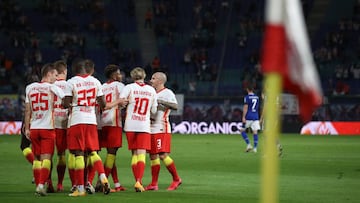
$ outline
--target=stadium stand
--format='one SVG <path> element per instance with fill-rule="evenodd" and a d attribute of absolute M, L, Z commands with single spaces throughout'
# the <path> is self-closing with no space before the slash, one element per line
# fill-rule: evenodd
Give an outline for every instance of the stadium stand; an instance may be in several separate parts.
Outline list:
<path fill-rule="evenodd" d="M 137 23 L 142 23 L 135 11 L 137 1 L 131 0 L 124 1 L 106 0 L 56 0 L 50 1 L 42 0 L 34 1 L 4 0 L 0 3 L 0 93 L 5 94 L 23 93 L 22 81 L 33 66 L 60 59 L 67 60 L 69 66 L 76 57 L 90 58 L 95 61 L 97 76 L 103 81 L 102 69 L 109 63 L 119 64 L 126 73 L 137 64 L 152 70 L 144 64 L 150 64 L 150 61 L 142 61 L 137 31 Z M 194 0 L 152 0 L 154 19 L 152 28 L 156 37 L 156 43 L 162 70 L 168 72 L 171 85 L 177 89 L 177 93 L 201 96 L 213 96 L 244 95 L 244 86 L 250 81 L 256 82 L 258 90 L 262 85 L 262 76 L 260 71 L 259 56 L 262 40 L 265 0 Z M 321 82 L 326 95 L 356 95 L 360 93 L 360 83 L 359 74 L 360 68 L 359 53 L 360 6 L 357 0 L 343 1 L 340 8 L 335 0 L 323 0 L 329 5 L 320 24 L 311 35 L 311 44 L 316 64 L 321 76 Z M 302 0 L 305 16 L 310 16 L 315 8 L 314 0 Z M 190 90 L 189 86 L 196 88 Z"/>

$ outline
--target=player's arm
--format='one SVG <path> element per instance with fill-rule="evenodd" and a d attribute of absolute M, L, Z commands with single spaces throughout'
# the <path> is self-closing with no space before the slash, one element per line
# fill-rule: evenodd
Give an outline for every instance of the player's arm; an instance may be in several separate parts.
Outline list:
<path fill-rule="evenodd" d="M 57 97 L 61 99 L 62 106 L 64 103 L 65 94 L 64 91 L 62 89 L 55 85 L 53 85 L 51 86 L 51 90 L 56 96 Z"/>
<path fill-rule="evenodd" d="M 65 96 L 64 97 L 62 100 L 62 103 L 63 107 L 67 109 L 71 107 L 73 98 L 73 92 L 72 85 L 69 85 L 71 84 L 67 82 L 65 87 L 66 87 L 64 91 Z"/>
<path fill-rule="evenodd" d="M 63 90 L 57 86 L 56 85 L 52 85 L 51 87 L 51 91 L 57 96 L 62 99 L 65 97 L 65 94 Z"/>
<path fill-rule="evenodd" d="M 151 108 L 151 113 L 154 114 L 157 112 L 158 108 L 158 102 L 156 94 L 154 94 L 153 102 Z"/>
<path fill-rule="evenodd" d="M 122 98 L 120 98 L 112 102 L 108 103 L 106 103 L 106 105 L 104 109 L 107 110 L 112 108 L 118 105 L 119 105 L 123 108 L 124 107 L 129 103 L 128 99 Z"/>
<path fill-rule="evenodd" d="M 101 110 L 105 110 L 106 104 L 105 98 L 103 94 L 102 96 L 100 96 L 96 97 L 96 100 L 99 105 L 99 106 Z"/>
<path fill-rule="evenodd" d="M 31 110 L 30 103 L 25 103 L 25 113 L 24 117 L 25 115 L 24 122 L 24 130 L 26 138 L 30 140 L 30 124 L 31 114 Z"/>
<path fill-rule="evenodd" d="M 248 104 L 245 103 L 243 107 L 243 109 L 242 122 L 245 123 L 246 122 L 246 118 L 245 117 L 248 111 Z"/>
<path fill-rule="evenodd" d="M 65 96 L 63 100 L 63 107 L 66 108 L 70 108 L 71 107 L 71 103 L 73 98 L 72 96 Z"/>
<path fill-rule="evenodd" d="M 158 109 L 163 110 L 167 109 L 168 108 L 173 109 L 171 110 L 176 110 L 178 109 L 178 105 L 177 103 L 169 102 L 162 100 L 159 99 L 157 100 L 158 104 Z"/>
<path fill-rule="evenodd" d="M 124 103 L 120 103 L 117 105 L 121 105 L 122 108 L 125 108 L 128 104 L 130 100 L 130 91 L 129 86 L 124 86 L 126 87 L 121 87 L 120 89 L 120 93 L 119 98 L 118 100 L 122 100 L 123 102 Z M 121 101 L 117 101 L 119 102 Z"/>

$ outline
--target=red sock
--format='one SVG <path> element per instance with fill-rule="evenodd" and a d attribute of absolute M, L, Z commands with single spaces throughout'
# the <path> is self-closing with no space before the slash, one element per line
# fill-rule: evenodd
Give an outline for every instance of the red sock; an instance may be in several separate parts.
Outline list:
<path fill-rule="evenodd" d="M 158 164 L 151 166 L 152 181 L 151 183 L 152 185 L 156 185 L 158 184 L 158 180 L 160 169 L 160 165 Z"/>
<path fill-rule="evenodd" d="M 75 185 L 79 186 L 84 185 L 85 176 L 84 175 L 85 166 L 84 157 L 82 156 L 75 156 L 75 162 L 74 175 L 74 179 Z"/>
<path fill-rule="evenodd" d="M 138 176 L 137 173 L 138 169 L 137 171 L 137 164 L 133 164 L 131 165 L 132 169 L 132 171 L 136 182 Z"/>
<path fill-rule="evenodd" d="M 137 174 L 138 172 L 136 179 L 136 181 L 139 181 L 141 183 L 142 182 L 142 178 L 144 173 L 145 167 L 145 163 L 141 161 L 138 161 L 137 166 Z"/>
<path fill-rule="evenodd" d="M 87 165 L 84 169 L 84 183 L 87 183 L 88 182 L 88 178 L 89 168 Z"/>
<path fill-rule="evenodd" d="M 32 153 L 30 153 L 25 156 L 25 157 L 30 164 L 33 164 L 34 158 L 34 154 Z"/>
<path fill-rule="evenodd" d="M 87 181 L 91 183 L 91 185 L 95 176 L 96 171 L 95 170 L 93 166 L 88 166 L 87 169 Z"/>
<path fill-rule="evenodd" d="M 119 183 L 118 175 L 117 172 L 117 168 L 115 164 L 115 162 L 111 171 L 111 175 L 114 183 Z"/>
<path fill-rule="evenodd" d="M 74 169 L 75 184 L 76 185 L 84 185 L 84 169 L 76 169 L 75 171 Z"/>
<path fill-rule="evenodd" d="M 171 164 L 167 166 L 168 171 L 170 172 L 172 176 L 174 181 L 179 181 L 180 178 L 179 178 L 174 162 L 172 163 Z"/>
<path fill-rule="evenodd" d="M 65 172 L 66 168 L 66 165 L 57 165 L 58 182 L 58 184 L 62 184 L 63 182 Z"/>
<path fill-rule="evenodd" d="M 37 169 L 33 169 L 33 174 L 35 181 L 35 185 L 37 186 L 40 182 L 40 180 L 41 168 Z"/>
<path fill-rule="evenodd" d="M 34 159 L 34 155 L 31 148 L 29 147 L 25 147 L 27 148 L 22 149 L 23 154 L 27 161 L 31 164 L 33 164 Z"/>
<path fill-rule="evenodd" d="M 39 184 L 45 184 L 46 180 L 49 184 L 51 183 L 51 179 L 49 179 L 50 170 L 46 168 L 42 167 L 44 168 L 41 168 L 40 173 L 40 177 Z"/>
<path fill-rule="evenodd" d="M 93 166 L 93 168 L 96 169 L 94 170 L 98 172 L 98 174 L 105 173 L 104 167 L 102 161 L 101 160 L 97 160 L 97 162 L 96 160 Z"/>
<path fill-rule="evenodd" d="M 109 176 L 112 170 L 112 168 L 110 168 L 104 167 L 104 169 L 106 177 L 110 177 Z"/>
<path fill-rule="evenodd" d="M 72 187 L 73 186 L 75 185 L 75 181 L 73 180 L 75 180 L 74 169 L 68 169 L 70 179 Z"/>

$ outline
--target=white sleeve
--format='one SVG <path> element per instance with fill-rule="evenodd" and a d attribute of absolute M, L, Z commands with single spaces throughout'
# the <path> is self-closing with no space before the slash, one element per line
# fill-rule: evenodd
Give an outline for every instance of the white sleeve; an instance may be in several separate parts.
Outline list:
<path fill-rule="evenodd" d="M 151 113 L 154 114 L 157 112 L 158 103 L 157 100 L 157 95 L 155 91 L 154 90 L 155 93 L 154 94 L 153 103 L 151 107 Z"/>
<path fill-rule="evenodd" d="M 25 95 L 25 103 L 29 103 L 30 101 L 28 96 L 29 92 L 29 86 L 30 85 L 26 86 Z"/>
<path fill-rule="evenodd" d="M 102 88 L 101 82 L 100 81 L 96 79 L 96 84 L 98 91 L 97 90 L 97 95 L 95 96 L 100 97 L 104 95 Z"/>
<path fill-rule="evenodd" d="M 118 91 L 120 95 L 123 90 L 125 86 L 124 84 L 119 82 L 118 85 Z"/>
<path fill-rule="evenodd" d="M 64 89 L 65 96 L 73 96 L 72 91 L 72 86 L 71 82 L 67 81 L 66 83 L 65 90 Z"/>
<path fill-rule="evenodd" d="M 166 100 L 168 102 L 174 104 L 178 104 L 175 94 L 170 90 L 168 90 L 168 94 Z"/>
<path fill-rule="evenodd" d="M 56 95 L 61 98 L 61 99 L 65 97 L 65 94 L 63 90 L 57 86 L 53 84 L 51 86 L 51 91 Z"/>
<path fill-rule="evenodd" d="M 120 93 L 120 98 L 123 98 L 128 99 L 129 93 L 130 93 L 130 89 L 128 85 L 124 87 Z"/>

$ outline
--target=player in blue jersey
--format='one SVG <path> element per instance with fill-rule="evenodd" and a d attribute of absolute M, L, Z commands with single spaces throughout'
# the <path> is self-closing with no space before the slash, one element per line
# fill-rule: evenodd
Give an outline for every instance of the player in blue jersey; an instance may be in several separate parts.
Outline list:
<path fill-rule="evenodd" d="M 243 138 L 247 145 L 246 149 L 246 153 L 247 152 L 253 151 L 255 153 L 257 152 L 258 138 L 258 132 L 260 129 L 259 112 L 260 100 L 258 96 L 254 93 L 254 88 L 250 83 L 246 89 L 248 94 L 244 97 L 243 115 L 242 117 L 243 127 L 241 130 L 241 134 Z M 253 138 L 254 142 L 252 147 L 247 134 L 245 130 L 249 128 L 251 128 L 253 134 Z"/>

